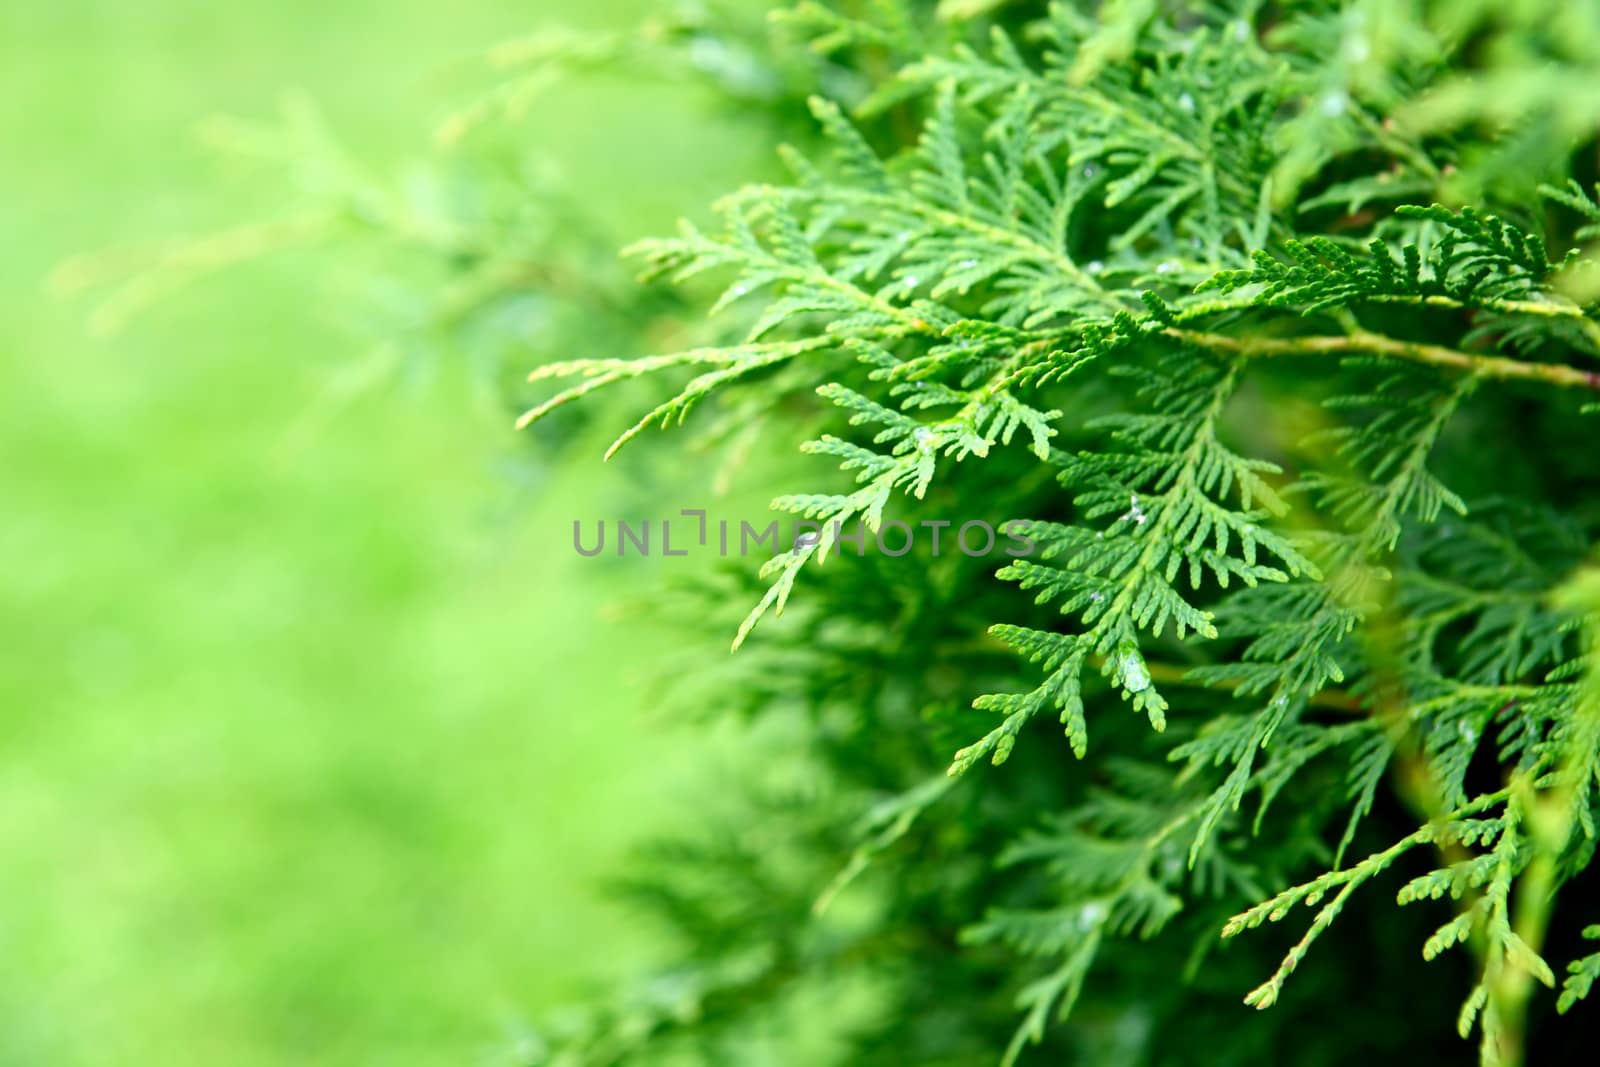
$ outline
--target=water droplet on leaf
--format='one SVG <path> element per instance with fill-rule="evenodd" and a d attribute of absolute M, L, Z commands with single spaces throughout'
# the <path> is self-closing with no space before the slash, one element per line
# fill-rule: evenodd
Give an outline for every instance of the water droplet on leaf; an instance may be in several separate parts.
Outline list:
<path fill-rule="evenodd" d="M 1121 687 L 1131 693 L 1141 692 L 1149 687 L 1151 680 L 1146 666 L 1134 641 L 1130 639 L 1124 639 L 1117 645 L 1118 665 L 1121 675 Z"/>

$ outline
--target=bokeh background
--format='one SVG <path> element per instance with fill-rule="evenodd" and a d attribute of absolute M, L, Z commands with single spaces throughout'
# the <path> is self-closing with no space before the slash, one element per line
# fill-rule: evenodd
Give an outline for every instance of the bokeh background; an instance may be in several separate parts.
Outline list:
<path fill-rule="evenodd" d="M 451 71 L 487 46 L 554 21 L 592 28 L 633 25 L 646 5 L 628 0 L 349 0 L 345 3 L 61 0 L 0 6 L 0 542 L 0 1063 L 74 1066 L 507 1063 L 526 1022 L 658 947 L 595 886 L 642 836 L 682 820 L 728 755 L 662 719 L 632 665 L 673 654 L 673 631 L 609 611 L 634 578 L 570 552 L 570 520 L 626 474 L 591 463 L 557 467 L 528 462 L 502 402 L 471 367 L 444 358 L 352 389 L 334 387 L 360 347 L 360 311 L 291 253 L 233 270 L 159 302 L 108 338 L 85 328 L 93 307 L 48 293 L 51 269 L 84 250 L 132 246 L 273 214 L 283 183 L 218 163 L 196 143 L 195 124 L 213 114 L 270 115 L 287 89 L 312 98 L 353 152 L 380 172 L 430 150 L 433 126 L 452 101 Z M 543 97 L 516 129 L 568 181 L 600 203 L 620 245 L 707 201 L 768 150 L 726 123 L 696 121 L 693 88 L 630 89 L 593 77 Z"/>

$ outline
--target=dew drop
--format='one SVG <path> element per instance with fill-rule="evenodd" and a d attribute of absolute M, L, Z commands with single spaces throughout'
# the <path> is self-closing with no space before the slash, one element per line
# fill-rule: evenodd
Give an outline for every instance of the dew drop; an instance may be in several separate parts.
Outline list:
<path fill-rule="evenodd" d="M 1345 113 L 1348 103 L 1347 94 L 1341 90 L 1334 90 L 1324 95 L 1321 101 L 1320 108 L 1324 115 L 1331 117 L 1336 117 Z"/>
<path fill-rule="evenodd" d="M 1181 110 L 1191 113 L 1195 111 L 1195 102 L 1193 96 L 1186 92 L 1179 97 L 1178 104 Z"/>
<path fill-rule="evenodd" d="M 1145 664 L 1137 649 L 1137 645 L 1130 639 L 1125 639 L 1118 644 L 1118 666 L 1120 671 L 1122 688 L 1131 693 L 1141 692 L 1149 687 L 1151 680 Z"/>

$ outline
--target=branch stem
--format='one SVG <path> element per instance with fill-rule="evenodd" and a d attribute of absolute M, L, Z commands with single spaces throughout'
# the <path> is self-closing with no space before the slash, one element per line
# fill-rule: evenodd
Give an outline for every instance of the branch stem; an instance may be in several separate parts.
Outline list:
<path fill-rule="evenodd" d="M 1472 354 L 1444 346 L 1400 340 L 1363 330 L 1341 336 L 1311 336 L 1287 338 L 1239 338 L 1213 333 L 1171 327 L 1163 331 L 1167 336 L 1199 346 L 1253 358 L 1305 355 L 1370 353 L 1462 372 L 1486 379 L 1531 381 L 1555 386 L 1600 391 L 1600 373 L 1561 364 L 1527 362 L 1504 357 Z"/>

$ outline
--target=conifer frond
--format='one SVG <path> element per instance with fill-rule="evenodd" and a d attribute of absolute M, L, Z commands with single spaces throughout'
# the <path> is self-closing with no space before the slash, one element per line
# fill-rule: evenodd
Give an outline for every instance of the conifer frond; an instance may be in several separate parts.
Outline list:
<path fill-rule="evenodd" d="M 1140 393 L 1150 412 L 1106 417 L 1094 424 L 1108 429 L 1121 451 L 1079 455 L 1067 461 L 1060 480 L 1078 493 L 1074 499 L 1084 520 L 1111 519 L 1103 528 L 1033 524 L 1024 529 L 1043 549 L 1043 564 L 1019 560 L 999 573 L 1036 593 L 1038 603 L 1057 603 L 1061 614 L 1078 616 L 1083 630 L 1070 638 L 1010 627 L 994 631 L 1034 660 L 1043 659 L 1049 674 L 1040 687 L 1026 696 L 984 696 L 973 706 L 1005 713 L 1006 720 L 985 738 L 957 753 L 950 771 L 960 773 L 985 756 L 1001 764 L 1025 721 L 1047 707 L 1059 708 L 1075 753 L 1082 758 L 1087 746 L 1078 675 L 1090 655 L 1100 658 L 1105 679 L 1161 731 L 1168 703 L 1154 685 L 1141 648 L 1141 632 L 1158 638 L 1170 624 L 1179 641 L 1191 632 L 1204 639 L 1217 636 L 1211 613 L 1193 604 L 1179 589 L 1180 575 L 1193 590 L 1208 580 L 1225 589 L 1235 579 L 1248 587 L 1317 571 L 1297 546 L 1264 523 L 1287 508 L 1263 475 L 1279 472 L 1276 465 L 1239 456 L 1217 438 L 1217 426 L 1237 384 L 1241 363 L 1188 360 L 1142 374 Z M 1178 378 L 1172 370 L 1181 365 L 1189 377 Z M 1265 553 L 1283 566 L 1267 563 Z"/>
<path fill-rule="evenodd" d="M 1308 471 L 1297 488 L 1311 497 L 1334 528 L 1319 532 L 1312 549 L 1329 578 L 1300 582 L 1278 591 L 1244 590 L 1225 604 L 1231 635 L 1251 637 L 1238 663 L 1197 668 L 1192 674 L 1199 681 L 1235 680 L 1235 693 L 1242 697 L 1271 693 L 1264 707 L 1247 717 L 1220 717 L 1192 741 L 1176 747 L 1171 758 L 1189 761 L 1191 774 L 1208 765 L 1232 767 L 1208 801 L 1196 829 L 1191 855 L 1195 855 L 1225 814 L 1237 810 L 1252 787 L 1263 784 L 1254 774 L 1256 757 L 1286 723 L 1293 723 L 1322 688 L 1346 677 L 1342 661 L 1362 651 L 1348 647 L 1347 638 L 1380 611 L 1390 574 L 1382 562 L 1395 545 L 1405 518 L 1431 524 L 1446 504 L 1463 511 L 1464 505 L 1428 470 L 1427 461 L 1442 431 L 1471 387 L 1470 379 L 1455 388 L 1407 390 L 1393 377 L 1372 392 L 1330 400 L 1332 410 L 1377 410 L 1358 424 L 1331 428 L 1319 435 L 1348 466 L 1343 473 Z M 1355 761 L 1349 780 L 1353 808 L 1338 849 L 1341 856 L 1366 811 L 1393 750 L 1392 742 L 1380 737 L 1368 740 Z"/>
<path fill-rule="evenodd" d="M 1206 896 L 1256 884 L 1248 862 L 1216 850 L 1208 850 L 1200 867 L 1191 873 L 1183 861 L 1178 835 L 1193 817 L 1194 794 L 1162 767 L 1131 761 L 1113 761 L 1107 766 L 1110 787 L 1093 791 L 1074 814 L 1023 835 L 1001 856 L 1001 862 L 1035 871 L 1049 879 L 1049 906 L 1036 909 L 992 909 L 962 936 L 971 943 L 1003 942 L 1024 956 L 1042 958 L 1049 968 L 1020 991 L 1017 1006 L 1026 1012 L 1006 1054 L 1013 1061 L 1026 1043 L 1039 1043 L 1050 1015 L 1063 1020 L 1071 1012 L 1077 991 L 1102 952 L 1122 951 L 1114 939 L 1158 937 L 1183 911 L 1187 892 Z"/>
<path fill-rule="evenodd" d="M 1470 817 L 1506 801 L 1509 789 L 1481 797 L 1451 812 L 1444 820 L 1423 827 L 1380 852 L 1376 852 L 1351 867 L 1334 870 L 1281 893 L 1233 917 L 1223 929 L 1223 937 L 1231 937 L 1267 922 L 1277 922 L 1287 917 L 1296 906 L 1316 907 L 1321 905 L 1304 937 L 1291 949 L 1276 972 L 1246 997 L 1246 1003 L 1258 1008 L 1269 1008 L 1276 1002 L 1284 984 L 1322 934 L 1331 926 L 1355 891 L 1386 870 L 1407 853 L 1426 844 L 1466 844 L 1481 840 L 1485 832 L 1498 833 L 1500 824 L 1492 821 L 1487 832 L 1481 821 L 1468 821 Z M 1426 882 L 1428 892 L 1443 888 L 1438 878 Z M 1414 887 L 1412 896 L 1422 890 Z"/>
<path fill-rule="evenodd" d="M 1593 613 L 1600 584 L 1584 571 L 1555 598 L 1561 607 L 1588 611 L 1584 654 L 1552 672 L 1543 686 L 1449 685 L 1432 699 L 1422 695 L 1408 708 L 1407 717 L 1455 732 L 1470 748 L 1493 716 L 1515 706 L 1521 716 L 1556 725 L 1542 738 L 1520 746 L 1520 762 L 1509 787 L 1468 799 L 1462 781 L 1464 761 L 1431 742 L 1425 750 L 1449 810 L 1397 843 L 1349 868 L 1334 870 L 1265 901 L 1230 920 L 1225 936 L 1285 917 L 1296 904 L 1312 905 L 1336 891 L 1275 974 L 1246 1000 L 1258 1007 L 1269 1007 L 1317 937 L 1332 923 L 1353 891 L 1393 864 L 1401 855 L 1427 843 L 1464 857 L 1406 883 L 1398 893 L 1399 904 L 1450 897 L 1469 900 L 1459 915 L 1430 936 L 1422 949 L 1427 960 L 1476 934 L 1485 939 L 1483 974 L 1463 1005 L 1458 1027 L 1464 1039 L 1476 1025 L 1482 1032 L 1482 1062 L 1503 1063 L 1520 1044 L 1522 1019 L 1532 982 L 1554 987 L 1555 975 L 1538 948 L 1548 917 L 1546 894 L 1558 883 L 1577 840 L 1588 840 L 1580 855 L 1592 853 L 1594 788 L 1600 771 L 1600 673 L 1591 650 L 1600 646 L 1600 614 Z M 1568 1006 L 1587 992 L 1588 957 L 1572 964 L 1569 985 L 1559 1004 Z M 1532 907 L 1513 908 L 1512 892 L 1532 894 Z M 1477 726 L 1461 720 L 1461 709 L 1476 709 Z"/>
<path fill-rule="evenodd" d="M 1564 1014 L 1588 995 L 1596 981 L 1600 979 L 1600 951 L 1571 962 L 1568 966 L 1568 974 L 1564 981 L 1558 1003 L 1558 1010 Z M 1583 937 L 1592 940 L 1600 940 L 1600 924 L 1584 928 Z"/>
<path fill-rule="evenodd" d="M 1248 305 L 1292 309 L 1307 315 L 1365 304 L 1401 304 L 1444 309 L 1470 309 L 1512 317 L 1535 316 L 1567 326 L 1593 356 L 1600 348 L 1600 323 L 1549 284 L 1558 267 L 1579 262 L 1575 254 L 1561 264 L 1551 262 L 1540 236 L 1470 208 L 1456 212 L 1437 206 L 1400 206 L 1395 216 L 1421 224 L 1424 244 L 1406 244 L 1396 249 L 1379 237 L 1369 242 L 1363 255 L 1330 238 L 1320 236 L 1284 242 L 1283 260 L 1258 249 L 1252 268 L 1221 271 L 1200 288 L 1230 294 L 1248 289 Z"/>
<path fill-rule="evenodd" d="M 1041 142 L 1047 148 L 1069 131 L 1068 167 L 1099 187 L 1105 208 L 1129 210 L 1131 223 L 1112 239 L 1112 251 L 1130 249 L 1158 227 L 1214 259 L 1238 237 L 1235 219 L 1251 218 L 1262 194 L 1258 167 L 1268 153 L 1277 67 L 1263 51 L 1238 47 L 1227 29 L 1196 35 L 1184 50 L 1165 52 L 1158 62 L 1133 72 L 1127 64 L 1104 65 L 1108 54 L 1128 54 L 1144 44 L 1150 13 L 1102 25 L 1080 16 L 1070 5 L 1059 4 L 1038 27 L 1043 60 L 1036 67 L 1004 32 L 996 31 L 987 51 L 959 47 L 949 56 L 933 56 L 906 67 L 901 76 L 919 86 L 953 85 L 964 101 L 975 105 L 1023 92 L 1037 99 L 1053 137 Z M 1116 5 L 1114 10 L 1128 16 L 1141 5 Z"/>

